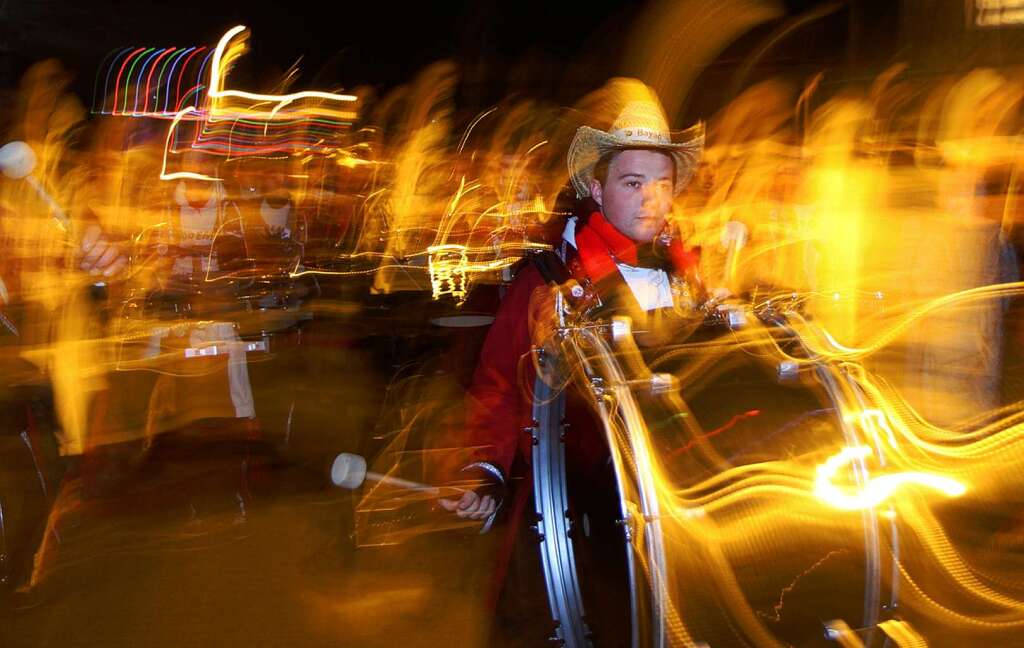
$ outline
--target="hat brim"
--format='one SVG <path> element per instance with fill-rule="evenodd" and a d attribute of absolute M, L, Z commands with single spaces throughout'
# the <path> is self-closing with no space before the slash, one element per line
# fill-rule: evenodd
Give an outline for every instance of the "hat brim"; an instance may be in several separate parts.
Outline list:
<path fill-rule="evenodd" d="M 579 198 L 589 197 L 591 184 L 596 163 L 607 153 L 618 150 L 639 149 L 647 149 L 663 151 L 672 156 L 675 164 L 676 174 L 673 192 L 678 195 L 689 181 L 701 157 L 704 141 L 704 129 L 701 123 L 683 132 L 685 137 L 682 141 L 669 143 L 650 143 L 634 140 L 629 140 L 591 127 L 583 126 L 578 129 L 568 150 L 567 161 L 570 179 Z"/>

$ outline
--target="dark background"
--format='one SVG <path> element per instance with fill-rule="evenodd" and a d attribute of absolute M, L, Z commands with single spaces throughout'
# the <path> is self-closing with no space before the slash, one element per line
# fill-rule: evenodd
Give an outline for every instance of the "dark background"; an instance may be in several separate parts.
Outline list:
<path fill-rule="evenodd" d="M 212 44 L 232 25 L 244 24 L 252 28 L 251 49 L 233 75 L 240 81 L 258 86 L 278 77 L 301 56 L 299 88 L 350 89 L 367 83 L 382 91 L 413 79 L 429 62 L 452 59 L 460 69 L 459 110 L 474 113 L 513 93 L 569 105 L 623 70 L 622 59 L 632 28 L 652 3 L 593 0 L 583 3 L 524 0 L 513 2 L 453 1 L 422 3 L 205 2 L 10 0 L 0 5 L 0 88 L 13 88 L 28 65 L 43 58 L 57 57 L 75 73 L 74 89 L 87 105 L 91 103 L 93 79 L 107 52 L 125 46 L 161 47 Z M 780 74 L 801 78 L 827 68 L 830 82 L 869 79 L 893 61 L 908 61 L 916 74 L 936 74 L 981 64 L 1006 64 L 1018 61 L 1023 29 L 976 30 L 966 28 L 965 0 L 784 0 L 785 17 L 750 30 L 712 61 L 693 61 L 701 72 L 680 122 L 707 116 L 734 96 L 738 85 Z M 770 39 L 778 40 L 739 81 L 737 69 Z"/>

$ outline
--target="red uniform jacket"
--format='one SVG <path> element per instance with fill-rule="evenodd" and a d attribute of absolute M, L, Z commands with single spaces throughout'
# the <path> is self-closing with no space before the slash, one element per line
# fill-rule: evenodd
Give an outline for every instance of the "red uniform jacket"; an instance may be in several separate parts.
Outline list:
<path fill-rule="evenodd" d="M 466 416 L 467 445 L 479 447 L 475 453 L 476 460 L 490 463 L 499 468 L 504 476 L 509 475 L 518 450 L 526 461 L 530 460 L 533 400 L 532 396 L 536 374 L 533 341 L 540 327 L 550 326 L 555 314 L 548 287 L 539 271 L 531 264 L 521 269 L 501 303 L 495 320 L 486 338 L 469 391 Z M 574 389 L 570 387 L 566 405 L 565 421 L 569 425 L 566 432 L 567 458 L 571 464 L 592 465 L 606 455 L 600 431 L 600 425 L 593 412 L 593 407 Z"/>

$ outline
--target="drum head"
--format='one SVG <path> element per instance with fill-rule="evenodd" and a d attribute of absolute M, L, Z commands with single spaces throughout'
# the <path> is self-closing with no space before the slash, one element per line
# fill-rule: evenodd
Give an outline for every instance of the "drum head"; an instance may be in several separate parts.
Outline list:
<path fill-rule="evenodd" d="M 690 629 L 705 633 L 696 638 L 712 645 L 732 645 L 742 636 L 763 636 L 798 646 L 835 645 L 826 635 L 825 625 L 837 619 L 854 629 L 865 628 L 859 636 L 869 646 L 873 630 L 889 599 L 882 580 L 892 569 L 891 557 L 879 552 L 886 529 L 874 512 L 843 512 L 831 509 L 814 495 L 815 468 L 850 442 L 837 407 L 814 370 L 781 381 L 778 363 L 781 357 L 767 346 L 742 345 L 732 331 L 706 331 L 675 349 L 684 351 L 672 359 L 662 350 L 648 354 L 648 364 L 675 376 L 680 388 L 676 398 L 638 395 L 661 486 L 666 489 L 661 520 L 670 616 L 678 617 Z"/>
<path fill-rule="evenodd" d="M 610 462 L 605 461 L 601 466 L 589 471 L 569 469 L 570 518 L 573 530 L 572 541 L 574 547 L 585 619 L 594 646 L 629 646 L 631 639 L 631 585 L 629 576 L 628 545 L 622 520 L 617 482 Z"/>
<path fill-rule="evenodd" d="M 610 461 L 576 465 L 571 440 L 584 431 L 549 424 L 562 414 L 538 406 L 552 399 L 537 382 L 534 418 L 538 423 L 533 463 L 545 576 L 558 638 L 570 646 L 717 645 L 834 645 L 825 632 L 832 623 L 852 629 L 867 646 L 880 634 L 876 627 L 895 597 L 885 583 L 893 571 L 893 552 L 885 550 L 886 527 L 874 511 L 836 511 L 815 496 L 815 468 L 852 440 L 829 390 L 813 374 L 780 383 L 773 344 L 741 344 L 733 332 L 711 329 L 680 344 L 647 353 L 643 363 L 673 377 L 679 391 L 645 388 L 640 358 L 623 347 L 613 352 L 596 342 L 585 351 L 595 373 L 583 393 L 593 396 L 592 409 L 603 412 Z M 563 508 L 569 542 L 559 543 Z M 611 388 L 629 382 L 631 390 Z"/>

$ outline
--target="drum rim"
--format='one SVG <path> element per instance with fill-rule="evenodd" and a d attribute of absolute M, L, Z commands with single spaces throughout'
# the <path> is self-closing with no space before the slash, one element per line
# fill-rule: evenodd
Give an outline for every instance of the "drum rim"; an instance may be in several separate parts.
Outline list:
<path fill-rule="evenodd" d="M 568 483 L 566 478 L 563 416 L 565 403 L 565 389 L 555 389 L 550 385 L 560 385 L 553 370 L 558 363 L 545 363 L 542 358 L 534 387 L 532 442 L 534 498 L 542 566 L 552 620 L 556 622 L 555 638 L 569 648 L 592 646 L 592 632 L 587 623 L 572 537 L 572 527 L 568 512 Z M 620 519 L 624 529 L 624 548 L 627 566 L 630 609 L 630 645 L 634 648 L 640 647 L 640 592 L 637 583 L 637 565 L 630 524 L 629 507 L 622 479 L 621 457 L 613 449 L 612 456 L 616 464 L 615 477 Z M 654 526 L 644 534 L 647 551 L 653 554 L 661 574 L 665 565 L 660 527 L 655 518 Z M 657 645 L 664 645 L 662 603 L 655 587 L 650 606 L 656 622 Z M 602 403 L 603 426 L 608 433 L 607 414 Z M 646 518 L 647 506 L 640 502 Z"/>

